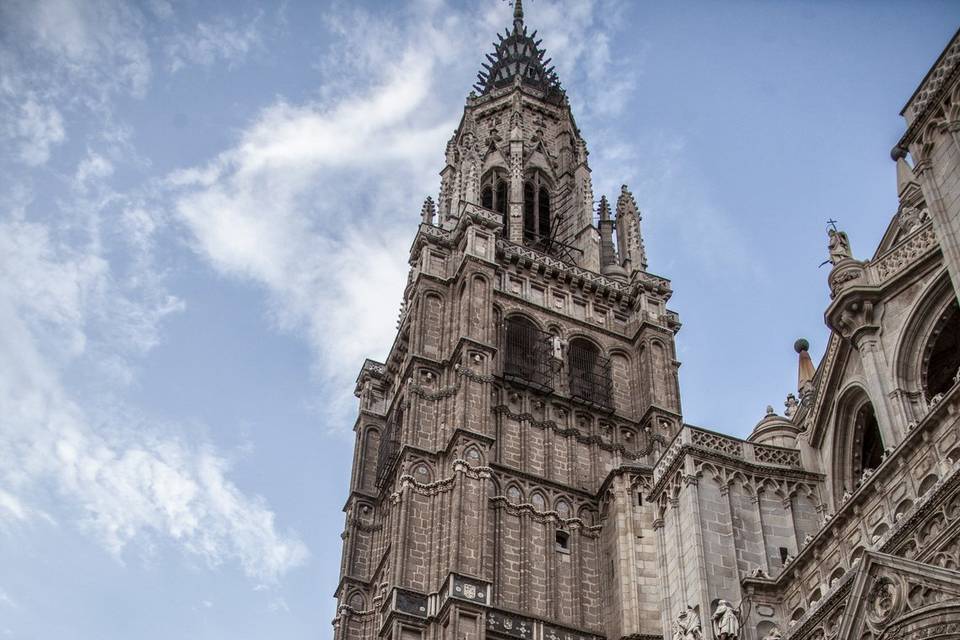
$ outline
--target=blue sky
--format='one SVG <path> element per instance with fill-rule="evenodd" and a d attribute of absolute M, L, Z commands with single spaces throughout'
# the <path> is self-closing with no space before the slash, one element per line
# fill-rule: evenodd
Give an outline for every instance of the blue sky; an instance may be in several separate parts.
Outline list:
<path fill-rule="evenodd" d="M 392 339 L 409 248 L 423 197 L 437 192 L 444 146 L 495 32 L 509 24 L 509 7 L 501 2 L 205 3 L 10 0 L 0 3 L 0 570 L 0 638 L 329 638 L 345 497 L 352 451 L 353 381 L 364 356 L 382 358 Z M 849 233 L 856 256 L 868 258 L 896 207 L 894 167 L 887 154 L 904 129 L 897 113 L 959 24 L 960 4 L 944 2 L 882 3 L 636 3 L 611 0 L 537 0 L 527 5 L 527 23 L 541 31 L 589 146 L 597 198 L 629 183 L 641 208 L 651 271 L 672 279 L 683 326 L 678 341 L 685 418 L 693 423 L 745 436 L 771 403 L 778 410 L 796 382 L 795 337 L 808 337 L 818 358 L 827 336 L 821 317 L 827 302 L 825 220 L 832 217 Z"/>

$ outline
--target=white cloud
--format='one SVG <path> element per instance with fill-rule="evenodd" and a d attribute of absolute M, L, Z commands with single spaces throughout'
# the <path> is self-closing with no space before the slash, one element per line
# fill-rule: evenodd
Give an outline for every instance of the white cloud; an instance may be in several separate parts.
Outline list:
<path fill-rule="evenodd" d="M 64 0 L 14 1 L 5 3 L 0 12 L 0 17 L 13 37 L 36 58 L 29 61 L 34 65 L 40 58 L 52 67 L 54 77 L 30 79 L 43 82 L 47 90 L 56 91 L 55 81 L 66 83 L 59 91 L 80 85 L 101 95 L 114 92 L 126 92 L 142 96 L 149 82 L 151 72 L 147 43 L 143 36 L 143 17 L 137 9 L 119 0 L 96 0 L 80 3 Z"/>
<path fill-rule="evenodd" d="M 391 341 L 406 271 L 406 253 L 415 227 L 417 199 L 436 189 L 436 155 L 455 124 L 452 120 L 421 116 L 430 95 L 433 56 L 422 51 L 408 50 L 393 65 L 397 73 L 368 92 L 331 104 L 292 105 L 281 102 L 264 111 L 244 134 L 238 144 L 207 165 L 174 173 L 169 182 L 177 190 L 176 211 L 194 236 L 197 250 L 221 271 L 265 286 L 271 297 L 275 320 L 284 328 L 303 331 L 319 355 L 320 370 L 342 382 L 352 377 L 365 355 L 382 355 Z M 399 217 L 404 208 L 412 214 Z"/>
<path fill-rule="evenodd" d="M 200 65 L 208 67 L 217 62 L 225 62 L 228 67 L 244 60 L 251 51 L 262 46 L 262 40 L 258 24 L 261 16 L 240 23 L 228 18 L 222 18 L 212 21 L 199 23 L 192 33 L 179 33 L 167 44 L 165 52 L 168 59 L 168 70 L 174 73 L 190 64 Z"/>
<path fill-rule="evenodd" d="M 9 120 L 6 133 L 18 148 L 20 160 L 31 167 L 43 164 L 49 159 L 51 148 L 64 140 L 66 136 L 62 116 L 58 109 L 51 105 L 38 102 L 35 97 L 31 96 L 19 104 L 18 112 Z"/>
<path fill-rule="evenodd" d="M 61 523 L 75 521 L 119 559 L 133 543 L 147 550 L 169 545 L 214 565 L 235 561 L 254 581 L 271 583 L 305 559 L 308 551 L 295 533 L 279 531 L 273 513 L 262 498 L 246 494 L 229 479 L 232 460 L 208 443 L 190 443 L 176 426 L 162 424 L 126 406 L 114 395 L 113 386 L 128 379 L 133 359 L 156 345 L 164 318 L 182 308 L 180 301 L 166 292 L 150 258 L 155 219 L 138 204 L 109 191 L 102 181 L 111 174 L 112 163 L 92 152 L 78 165 L 74 181 L 75 200 L 65 202 L 56 224 L 29 220 L 29 211 L 19 205 L 0 219 L 0 416 L 0 528 L 31 526 L 34 521 L 54 522 L 43 510 L 49 504 Z M 123 225 L 133 231 L 119 240 L 102 232 L 100 220 L 111 207 L 122 209 Z M 125 257 L 123 268 L 109 261 L 114 252 Z M 70 386 L 65 382 L 68 371 L 83 372 Z"/>
<path fill-rule="evenodd" d="M 295 105 L 281 100 L 261 113 L 244 131 L 235 145 L 210 162 L 171 174 L 169 182 L 176 194 L 175 211 L 191 231 L 197 251 L 220 271 L 265 287 L 279 326 L 305 334 L 316 353 L 320 370 L 342 394 L 333 398 L 337 409 L 351 405 L 350 383 L 364 357 L 383 357 L 394 337 L 396 316 L 407 270 L 406 260 L 422 198 L 437 189 L 445 144 L 460 116 L 463 98 L 489 44 L 490 35 L 510 22 L 508 7 L 484 8 L 482 20 L 492 26 L 478 29 L 476 15 L 451 8 L 438 1 L 423 1 L 387 17 L 355 9 L 328 15 L 328 26 L 339 35 L 318 65 L 328 82 L 317 102 Z M 600 23 L 594 19 L 594 2 L 567 2 L 556 8 L 536 8 L 538 25 L 559 48 L 572 48 L 562 56 L 571 70 L 589 62 L 588 54 Z"/>

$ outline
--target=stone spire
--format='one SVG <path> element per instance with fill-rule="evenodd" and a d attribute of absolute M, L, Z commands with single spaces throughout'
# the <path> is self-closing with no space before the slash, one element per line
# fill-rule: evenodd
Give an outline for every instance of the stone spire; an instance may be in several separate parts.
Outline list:
<path fill-rule="evenodd" d="M 813 380 L 815 373 L 815 369 L 808 351 L 809 349 L 809 343 L 805 338 L 800 338 L 795 342 L 794 347 L 799 356 L 798 369 L 798 390 L 801 396 L 802 401 L 806 402 L 813 396 Z"/>
<path fill-rule="evenodd" d="M 647 267 L 647 260 L 640 227 L 641 216 L 633 196 L 626 185 L 622 185 L 616 208 L 616 225 L 619 254 L 623 267 L 629 276 L 636 271 L 645 271 Z"/>
<path fill-rule="evenodd" d="M 621 279 L 625 277 L 625 272 L 618 262 L 616 248 L 613 242 L 614 223 L 610 214 L 610 207 L 606 196 L 601 196 L 598 212 L 599 216 L 598 229 L 600 237 L 600 267 L 601 274 Z"/>
<path fill-rule="evenodd" d="M 423 204 L 421 211 L 421 219 L 424 224 L 432 225 L 433 223 L 436 212 L 436 208 L 432 197 L 427 196 Z"/>
<path fill-rule="evenodd" d="M 522 0 L 515 0 L 514 5 L 513 28 L 498 35 L 498 42 L 493 43 L 494 53 L 486 55 L 487 62 L 482 63 L 474 89 L 480 95 L 485 95 L 499 89 L 511 86 L 517 81 L 543 92 L 548 102 L 561 105 L 565 97 L 554 67 L 550 65 L 551 59 L 544 59 L 545 51 L 541 48 L 542 40 L 536 40 L 536 31 L 528 35 L 524 20 Z"/>

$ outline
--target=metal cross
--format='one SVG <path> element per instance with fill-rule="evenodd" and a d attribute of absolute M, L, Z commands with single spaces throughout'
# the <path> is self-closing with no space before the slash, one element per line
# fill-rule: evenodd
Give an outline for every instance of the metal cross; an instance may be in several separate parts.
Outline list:
<path fill-rule="evenodd" d="M 836 225 L 837 221 L 833 219 L 828 219 L 827 222 L 830 226 L 831 225 L 835 232 L 837 229 Z"/>

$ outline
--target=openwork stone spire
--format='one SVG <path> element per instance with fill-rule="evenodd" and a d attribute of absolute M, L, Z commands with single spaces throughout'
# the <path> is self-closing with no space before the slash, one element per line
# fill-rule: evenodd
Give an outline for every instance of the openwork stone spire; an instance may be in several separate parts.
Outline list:
<path fill-rule="evenodd" d="M 524 20 L 521 0 L 514 1 L 513 31 L 507 30 L 502 34 L 498 34 L 498 42 L 494 43 L 494 53 L 486 55 L 487 61 L 477 76 L 478 81 L 473 88 L 482 96 L 497 89 L 509 86 L 515 82 L 517 78 L 522 82 L 543 92 L 549 101 L 557 103 L 562 102 L 564 94 L 554 67 L 550 65 L 551 59 L 544 59 L 545 52 L 541 47 L 542 40 L 536 40 L 536 31 L 528 35 Z"/>

